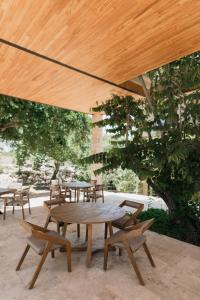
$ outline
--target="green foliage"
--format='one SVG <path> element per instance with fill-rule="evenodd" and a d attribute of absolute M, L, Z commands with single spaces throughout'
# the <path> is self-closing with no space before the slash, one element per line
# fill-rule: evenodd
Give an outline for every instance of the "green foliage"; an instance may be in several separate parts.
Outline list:
<path fill-rule="evenodd" d="M 161 234 L 167 235 L 170 227 L 170 218 L 168 212 L 161 209 L 151 208 L 146 211 L 141 212 L 139 216 L 140 221 L 144 221 L 148 219 L 154 218 L 155 220 L 154 224 L 151 226 L 151 230 L 157 232 Z"/>
<path fill-rule="evenodd" d="M 109 186 L 110 182 L 112 182 L 118 191 L 125 192 L 131 192 L 136 193 L 138 192 L 139 180 L 138 178 L 132 170 L 119 168 L 118 169 L 111 171 L 113 172 L 108 172 L 104 174 L 103 175 L 103 184 L 107 187 Z"/>
<path fill-rule="evenodd" d="M 166 211 L 165 211 L 161 209 L 151 208 L 146 211 L 142 212 L 139 216 L 140 221 L 143 221 L 149 219 L 154 218 L 155 220 L 154 224 L 151 226 L 151 230 L 158 233 L 166 235 L 170 237 L 179 239 L 180 240 L 195 244 L 199 246 L 200 246 L 200 237 L 199 232 L 194 231 L 194 229 L 189 227 L 184 226 L 183 227 L 181 223 L 175 222 L 173 216 Z"/>
<path fill-rule="evenodd" d="M 97 112 L 103 112 L 107 115 L 105 119 L 96 123 L 96 126 L 105 126 L 108 133 L 112 135 L 110 148 L 103 152 L 89 157 L 85 160 L 89 163 L 103 163 L 103 167 L 96 172 L 104 172 L 111 171 L 120 167 L 123 169 L 129 169 L 136 173 L 140 180 L 146 180 L 156 193 L 164 200 L 167 205 L 171 215 L 176 221 L 180 223 L 183 229 L 189 228 L 195 232 L 200 232 L 199 219 L 198 214 L 194 213 L 194 209 L 189 203 L 195 193 L 200 192 L 200 157 L 199 153 L 200 145 L 200 52 L 197 53 L 169 64 L 151 72 L 150 75 L 152 84 L 150 94 L 151 106 L 147 100 L 136 101 L 130 96 L 121 97 L 116 94 L 93 110 Z"/>
<path fill-rule="evenodd" d="M 75 174 L 74 179 L 81 181 L 89 182 L 91 178 L 91 172 L 89 168 L 87 166 L 83 165 L 82 166 L 78 165 L 79 166 L 75 166 Z"/>
<path fill-rule="evenodd" d="M 23 101 L 18 99 L 0 95 L 0 136 L 2 140 L 11 141 L 16 150 L 18 164 L 22 165 L 27 157 L 32 155 L 37 157 L 45 156 L 54 160 L 58 164 L 68 161 L 78 164 L 81 157 L 89 153 L 90 143 L 90 125 L 91 121 L 89 117 L 82 113 L 74 112 L 59 108 L 27 101 Z"/>

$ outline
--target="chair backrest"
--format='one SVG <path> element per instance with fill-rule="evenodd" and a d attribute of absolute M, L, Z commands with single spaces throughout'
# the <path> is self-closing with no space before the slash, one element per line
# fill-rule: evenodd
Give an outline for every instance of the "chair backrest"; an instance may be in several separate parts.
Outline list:
<path fill-rule="evenodd" d="M 92 186 L 94 186 L 95 187 L 97 183 L 97 180 L 95 179 L 91 179 L 91 181 L 90 181 Z"/>
<path fill-rule="evenodd" d="M 71 245 L 71 243 L 66 239 L 60 236 L 54 235 L 50 233 L 52 232 L 42 227 L 31 223 L 23 220 L 24 221 L 20 221 L 21 224 L 25 229 L 27 231 L 33 236 L 37 239 L 41 240 L 45 240 L 47 242 L 59 244 L 61 245 L 66 244 Z"/>
<path fill-rule="evenodd" d="M 60 186 L 61 185 L 56 184 L 58 185 L 51 185 L 50 188 L 50 194 L 52 198 L 55 194 L 56 195 L 60 194 L 61 191 Z"/>
<path fill-rule="evenodd" d="M 21 198 L 25 197 L 29 197 L 30 192 L 30 188 L 32 187 L 29 186 L 23 186 L 25 187 L 21 187 L 21 188 L 14 191 L 14 196 L 17 197 L 21 197 Z"/>
<path fill-rule="evenodd" d="M 51 185 L 58 185 L 59 183 L 59 179 L 53 179 L 55 180 L 51 180 Z"/>
<path fill-rule="evenodd" d="M 125 206 L 130 207 L 135 209 L 132 213 L 132 218 L 134 218 L 136 220 L 137 217 L 144 208 L 144 204 L 143 203 L 139 203 L 134 201 L 126 200 L 125 200 L 118 206 L 123 207 Z"/>
<path fill-rule="evenodd" d="M 151 227 L 154 222 L 154 221 L 153 217 L 152 219 L 146 220 L 131 227 L 133 228 L 129 231 L 124 232 L 124 234 L 123 234 L 126 239 L 129 240 L 132 238 L 134 238 L 141 235 L 147 230 Z"/>
<path fill-rule="evenodd" d="M 45 230 L 43 227 L 36 225 L 24 220 L 20 220 L 19 222 L 22 227 L 31 234 L 32 234 L 33 230 L 37 230 L 39 231 L 46 232 L 46 228 Z"/>
<path fill-rule="evenodd" d="M 30 192 L 30 186 L 24 186 L 23 188 L 22 186 L 21 192 L 23 196 L 28 196 Z"/>
<path fill-rule="evenodd" d="M 94 188 L 94 190 L 98 192 L 99 191 L 103 192 L 103 185 L 99 184 L 96 184 Z"/>
<path fill-rule="evenodd" d="M 67 202 L 65 200 L 64 198 L 60 198 L 60 199 L 51 200 L 47 200 L 43 202 L 44 207 L 46 207 L 50 212 L 50 210 L 52 207 L 53 206 L 61 205 Z"/>

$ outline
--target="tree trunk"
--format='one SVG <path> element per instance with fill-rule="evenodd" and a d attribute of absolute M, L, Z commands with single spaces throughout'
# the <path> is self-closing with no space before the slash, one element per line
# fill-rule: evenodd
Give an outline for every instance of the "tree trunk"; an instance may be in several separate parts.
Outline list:
<path fill-rule="evenodd" d="M 176 205 L 171 196 L 168 192 L 161 191 L 159 187 L 153 182 L 151 178 L 148 178 L 147 181 L 148 185 L 152 187 L 152 188 L 163 200 L 166 204 L 169 210 L 169 212 L 171 212 L 175 210 L 176 209 Z"/>
<path fill-rule="evenodd" d="M 51 179 L 52 180 L 56 179 L 56 177 L 58 173 L 60 165 L 61 164 L 57 161 L 54 161 L 55 167 L 54 172 Z"/>

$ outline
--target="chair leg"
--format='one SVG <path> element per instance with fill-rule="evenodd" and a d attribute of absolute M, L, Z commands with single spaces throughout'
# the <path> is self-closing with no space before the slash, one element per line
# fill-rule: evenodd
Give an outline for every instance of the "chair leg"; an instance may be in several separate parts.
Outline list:
<path fill-rule="evenodd" d="M 51 250 L 51 257 L 54 258 L 55 258 L 55 250 Z"/>
<path fill-rule="evenodd" d="M 30 247 L 31 246 L 27 245 L 22 255 L 18 264 L 16 268 L 16 271 L 19 271 L 22 264 L 30 248 Z"/>
<path fill-rule="evenodd" d="M 30 204 L 30 200 L 28 200 L 29 212 L 30 216 L 31 214 L 31 209 Z"/>
<path fill-rule="evenodd" d="M 80 238 L 80 224 L 77 224 L 77 237 Z"/>
<path fill-rule="evenodd" d="M 113 231 L 112 222 L 108 222 L 109 233 L 111 237 L 113 235 Z"/>
<path fill-rule="evenodd" d="M 105 243 L 104 250 L 104 269 L 106 272 L 107 268 L 108 254 L 108 245 L 109 244 Z"/>
<path fill-rule="evenodd" d="M 22 215 L 24 221 L 25 219 L 24 208 L 22 204 L 21 209 L 22 207 Z"/>
<path fill-rule="evenodd" d="M 152 267 L 156 267 L 154 261 L 148 248 L 146 242 L 144 242 L 143 247 L 147 256 L 149 258 L 150 264 L 151 262 Z"/>
<path fill-rule="evenodd" d="M 85 242 L 87 242 L 88 238 L 88 226 L 86 224 L 86 229 Z"/>
<path fill-rule="evenodd" d="M 57 233 L 60 234 L 60 227 L 58 222 L 57 225 Z"/>
<path fill-rule="evenodd" d="M 3 218 L 4 221 L 6 218 L 6 204 L 4 204 Z"/>
<path fill-rule="evenodd" d="M 72 247 L 66 246 L 67 260 L 67 264 L 68 272 L 71 272 L 72 271 L 71 264 L 71 248 Z"/>
<path fill-rule="evenodd" d="M 62 236 L 65 237 L 66 235 L 67 228 L 67 224 L 65 222 L 64 225 L 62 228 Z"/>
<path fill-rule="evenodd" d="M 122 250 L 123 249 L 119 248 L 119 256 L 122 256 Z"/>
<path fill-rule="evenodd" d="M 49 215 L 48 214 L 44 227 L 44 229 L 47 229 L 48 225 L 49 224 L 51 220 L 51 216 Z"/>
<path fill-rule="evenodd" d="M 38 265 L 31 281 L 29 285 L 29 289 L 32 289 L 33 288 L 36 281 L 43 265 L 45 261 L 49 251 L 50 251 L 51 245 L 52 244 L 48 244 L 44 251 L 44 252 Z"/>
<path fill-rule="evenodd" d="M 14 214 L 15 210 L 15 206 L 13 204 L 12 214 Z"/>
<path fill-rule="evenodd" d="M 108 228 L 108 224 L 106 222 L 105 224 L 105 230 L 104 235 L 104 239 L 107 239 Z"/>
<path fill-rule="evenodd" d="M 104 195 L 102 195 L 102 201 L 104 204 Z"/>
<path fill-rule="evenodd" d="M 144 282 L 144 281 L 141 274 L 136 262 L 135 258 L 128 244 L 124 243 L 124 245 L 126 249 L 130 260 L 133 267 L 138 278 L 141 285 L 145 285 Z"/>

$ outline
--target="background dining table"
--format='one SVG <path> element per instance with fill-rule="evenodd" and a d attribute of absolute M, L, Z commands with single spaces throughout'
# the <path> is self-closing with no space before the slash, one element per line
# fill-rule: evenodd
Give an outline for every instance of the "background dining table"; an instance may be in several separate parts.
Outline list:
<path fill-rule="evenodd" d="M 113 234 L 112 225 L 112 221 L 116 220 L 124 216 L 125 212 L 123 208 L 111 204 L 95 203 L 90 203 L 85 202 L 81 203 L 67 203 L 63 205 L 53 208 L 50 213 L 53 219 L 59 222 L 61 221 L 65 223 L 66 225 L 70 223 L 75 224 L 86 224 L 86 265 L 88 268 L 91 264 L 92 254 L 92 229 L 94 224 L 108 223 L 110 234 L 111 235 Z"/>
<path fill-rule="evenodd" d="M 68 182 L 64 182 L 61 184 L 62 186 L 63 187 L 75 190 L 75 199 L 78 203 L 79 202 L 80 196 L 80 190 L 86 190 L 92 187 L 91 183 L 84 182 L 78 181 L 72 181 Z"/>

